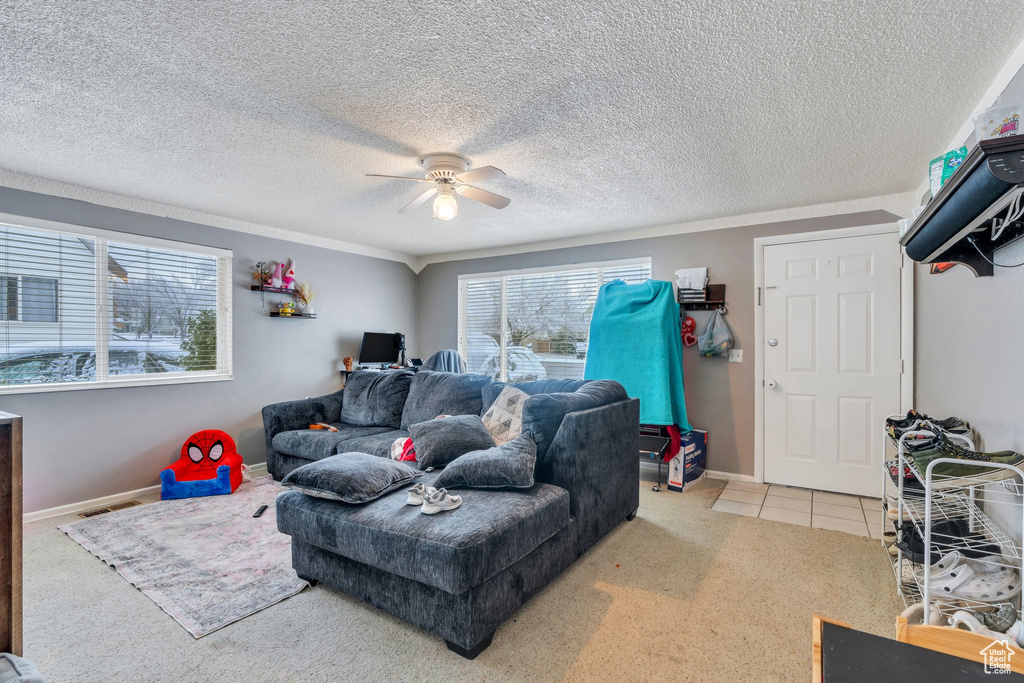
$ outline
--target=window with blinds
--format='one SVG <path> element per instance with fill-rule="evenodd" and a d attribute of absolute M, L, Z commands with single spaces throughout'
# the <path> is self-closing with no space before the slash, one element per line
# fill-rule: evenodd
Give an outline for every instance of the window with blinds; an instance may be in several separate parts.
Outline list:
<path fill-rule="evenodd" d="M 617 279 L 632 283 L 649 279 L 651 272 L 651 260 L 645 259 L 609 262 L 556 268 L 461 276 L 459 280 L 459 352 L 465 361 L 469 372 L 484 374 L 504 381 L 526 381 L 548 378 L 582 379 L 584 370 L 590 322 L 598 289 L 606 282 Z"/>
<path fill-rule="evenodd" d="M 0 221 L 0 393 L 228 379 L 231 375 L 230 332 L 230 251 L 49 223 L 25 225 Z"/>

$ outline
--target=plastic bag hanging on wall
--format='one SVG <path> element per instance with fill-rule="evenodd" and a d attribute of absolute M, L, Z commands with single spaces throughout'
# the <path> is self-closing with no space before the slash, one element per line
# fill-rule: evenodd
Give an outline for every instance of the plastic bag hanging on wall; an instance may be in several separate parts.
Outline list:
<path fill-rule="evenodd" d="M 734 339 L 732 331 L 725 319 L 721 309 L 716 309 L 710 318 L 705 328 L 698 337 L 697 349 L 700 354 L 707 357 L 728 355 L 734 344 Z"/>

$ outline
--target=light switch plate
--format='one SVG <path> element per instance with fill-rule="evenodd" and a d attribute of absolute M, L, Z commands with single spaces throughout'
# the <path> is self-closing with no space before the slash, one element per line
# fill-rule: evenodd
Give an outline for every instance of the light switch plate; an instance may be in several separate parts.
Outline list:
<path fill-rule="evenodd" d="M 742 356 L 743 352 L 742 349 L 734 349 L 729 352 L 728 362 L 733 363 L 738 363 L 742 362 Z"/>

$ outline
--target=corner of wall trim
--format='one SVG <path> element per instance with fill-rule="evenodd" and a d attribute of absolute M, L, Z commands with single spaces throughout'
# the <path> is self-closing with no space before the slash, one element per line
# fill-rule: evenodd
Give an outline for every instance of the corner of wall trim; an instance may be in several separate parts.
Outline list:
<path fill-rule="evenodd" d="M 709 470 L 705 470 L 705 476 L 708 478 L 736 481 L 751 483 L 762 483 L 757 481 L 756 477 L 752 475 L 740 474 L 730 472 Z"/>

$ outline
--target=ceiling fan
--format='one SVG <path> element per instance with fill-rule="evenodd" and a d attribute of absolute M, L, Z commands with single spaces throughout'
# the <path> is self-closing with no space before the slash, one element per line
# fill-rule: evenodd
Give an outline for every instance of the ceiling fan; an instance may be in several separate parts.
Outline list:
<path fill-rule="evenodd" d="M 507 198 L 470 185 L 469 183 L 505 177 L 504 172 L 492 166 L 486 166 L 469 170 L 470 161 L 459 154 L 439 153 L 421 156 L 418 161 L 425 171 L 425 178 L 398 176 L 378 174 L 366 174 L 367 176 L 407 180 L 433 185 L 398 212 L 403 213 L 421 205 L 436 194 L 433 204 L 433 216 L 441 220 L 451 220 L 457 216 L 458 208 L 455 194 L 500 209 L 505 208 L 512 201 Z"/>

